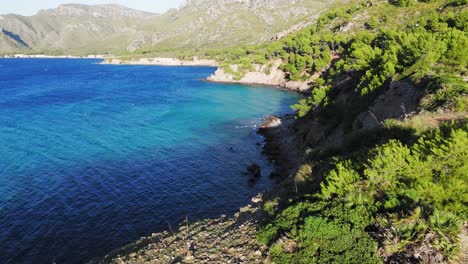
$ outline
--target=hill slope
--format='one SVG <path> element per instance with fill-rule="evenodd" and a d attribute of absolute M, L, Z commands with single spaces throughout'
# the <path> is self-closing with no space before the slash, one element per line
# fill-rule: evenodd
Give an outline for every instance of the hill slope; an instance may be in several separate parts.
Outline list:
<path fill-rule="evenodd" d="M 259 208 L 241 208 L 243 212 L 253 210 L 248 223 L 235 217 L 229 228 L 210 231 L 224 219 L 183 227 L 175 234 L 156 234 L 104 259 L 103 263 L 152 263 L 165 260 L 167 256 L 183 263 L 205 263 L 212 254 L 214 261 L 228 259 L 233 262 L 277 263 L 467 263 L 466 241 L 468 212 L 468 52 L 468 4 L 466 0 L 398 1 L 356 1 L 326 10 L 313 25 L 278 41 L 257 46 L 223 50 L 206 55 L 218 59 L 226 73 L 240 78 L 250 72 L 268 71 L 274 61 L 287 79 L 307 82 L 311 91 L 308 97 L 295 105 L 296 115 L 268 121 L 260 131 L 266 138 L 265 151 L 275 160 L 277 185 L 273 191 L 264 195 Z M 222 244 L 204 242 L 203 237 L 222 236 Z M 255 228 L 257 242 L 252 242 Z"/>
<path fill-rule="evenodd" d="M 266 147 L 279 164 L 283 163 L 283 189 L 277 196 L 266 203 L 264 209 L 269 216 L 258 234 L 259 241 L 270 246 L 269 253 L 275 263 L 420 263 L 439 263 L 458 259 L 459 236 L 463 231 L 462 223 L 468 218 L 468 167 L 468 129 L 467 122 L 468 100 L 467 68 L 468 64 L 468 8 L 466 0 L 443 0 L 423 1 L 403 0 L 399 1 L 353 1 L 349 4 L 327 10 L 314 25 L 275 43 L 233 55 L 218 54 L 218 59 L 240 66 L 228 69 L 234 75 L 241 76 L 252 69 L 249 64 L 261 64 L 269 60 L 282 60 L 280 67 L 288 80 L 308 81 L 311 92 L 310 96 L 296 105 L 297 114 L 289 127 L 265 129 L 263 133 L 277 139 Z M 291 159 L 292 153 L 298 153 L 300 158 Z"/>
<path fill-rule="evenodd" d="M 220 47 L 250 44 L 275 38 L 277 34 L 306 19 L 315 16 L 321 9 L 327 5 L 327 1 L 319 0 L 290 0 L 286 1 L 272 0 L 251 0 L 247 1 L 231 0 L 202 0 L 198 1 L 188 1 L 178 9 L 173 9 L 163 14 L 155 14 L 139 11 L 116 5 L 101 5 L 91 6 L 75 4 L 62 5 L 55 9 L 44 10 L 33 16 L 28 17 L 16 15 L 0 15 L 0 22 L 1 34 L 0 53 L 27 51 L 32 52 L 61 53 L 101 53 L 134 52 L 140 48 L 146 52 L 202 48 L 211 47 Z M 5 30 L 11 34 L 5 34 Z"/>

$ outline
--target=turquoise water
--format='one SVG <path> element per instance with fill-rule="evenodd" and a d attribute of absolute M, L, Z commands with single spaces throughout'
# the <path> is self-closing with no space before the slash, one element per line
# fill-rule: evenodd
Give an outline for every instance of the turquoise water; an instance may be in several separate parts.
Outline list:
<path fill-rule="evenodd" d="M 191 220 L 233 213 L 254 195 L 270 187 L 268 176 L 272 166 L 261 154 L 261 138 L 255 132 L 264 115 L 290 112 L 289 105 L 297 101 L 298 96 L 278 89 L 209 83 L 201 80 L 216 69 L 207 67 L 165 67 L 97 65 L 98 60 L 0 59 L 0 263 L 83 263 L 149 234 L 177 224 L 186 217 Z M 254 185 L 241 173 L 254 161 L 263 168 L 263 177 Z"/>

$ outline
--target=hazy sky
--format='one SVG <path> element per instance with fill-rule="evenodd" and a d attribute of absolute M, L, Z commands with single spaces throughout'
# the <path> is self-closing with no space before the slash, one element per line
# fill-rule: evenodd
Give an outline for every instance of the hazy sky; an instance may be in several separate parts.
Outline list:
<path fill-rule="evenodd" d="M 173 7 L 178 7 L 183 0 L 0 0 L 0 14 L 6 14 L 11 13 L 25 15 L 32 15 L 41 9 L 54 8 L 61 4 L 71 3 L 94 4 L 105 4 L 114 3 L 123 5 L 132 8 L 152 12 L 163 12 Z"/>

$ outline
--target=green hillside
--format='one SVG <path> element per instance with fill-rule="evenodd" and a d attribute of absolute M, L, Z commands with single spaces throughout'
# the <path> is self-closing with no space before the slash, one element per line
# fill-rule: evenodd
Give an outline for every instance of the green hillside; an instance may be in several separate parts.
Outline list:
<path fill-rule="evenodd" d="M 290 80 L 310 80 L 311 95 L 293 107 L 298 113 L 288 132 L 292 134 L 293 148 L 290 141 L 272 147 L 274 154 L 282 149 L 298 151 L 301 158 L 293 161 L 293 169 L 279 179 L 281 188 L 263 205 L 266 216 L 258 234 L 258 240 L 270 247 L 270 255 L 274 263 L 437 263 L 451 260 L 463 262 L 459 257 L 460 236 L 463 232 L 462 224 L 468 218 L 468 128 L 467 124 L 468 98 L 467 70 L 468 62 L 468 8 L 466 0 L 404 1 L 355 1 L 329 9 L 312 26 L 279 41 L 263 45 L 206 54 L 228 64 L 241 64 L 239 75 L 251 70 L 251 64 L 264 64 L 273 59 L 283 59 L 282 67 Z M 274 135 L 277 128 L 269 128 L 264 133 Z M 291 153 L 276 157 L 279 163 Z"/>
<path fill-rule="evenodd" d="M 62 5 L 54 9 L 44 10 L 33 16 L 7 15 L 0 15 L 0 27 L 19 36 L 28 45 L 28 49 L 17 49 L 15 44 L 0 44 L 0 54 L 19 52 L 33 53 L 64 54 L 107 54 L 138 56 L 140 54 L 175 54 L 185 50 L 195 52 L 199 49 L 232 47 L 239 45 L 256 44 L 276 38 L 278 33 L 301 27 L 300 23 L 315 16 L 332 1 L 318 0 L 277 0 L 263 1 L 207 0 L 188 1 L 178 9 L 172 9 L 162 14 L 153 14 L 115 5 L 98 5 L 92 6 L 76 4 Z M 5 38 L 9 37 L 0 33 Z"/>

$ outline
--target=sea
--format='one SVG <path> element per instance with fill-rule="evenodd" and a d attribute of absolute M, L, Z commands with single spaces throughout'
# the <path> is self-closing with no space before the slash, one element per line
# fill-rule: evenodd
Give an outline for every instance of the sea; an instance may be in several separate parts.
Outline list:
<path fill-rule="evenodd" d="M 210 67 L 180 67 L 104 65 L 93 59 L 0 59 L 0 263 L 85 263 L 152 233 L 176 228 L 179 223 L 186 219 L 191 222 L 201 219 L 233 214 L 249 202 L 252 197 L 272 186 L 270 175 L 273 165 L 262 153 L 263 138 L 256 131 L 266 116 L 291 113 L 290 105 L 298 101 L 299 95 L 278 88 L 207 82 L 203 80 L 217 69 Z M 245 174 L 246 168 L 253 163 L 260 165 L 263 177 L 252 183 Z"/>

